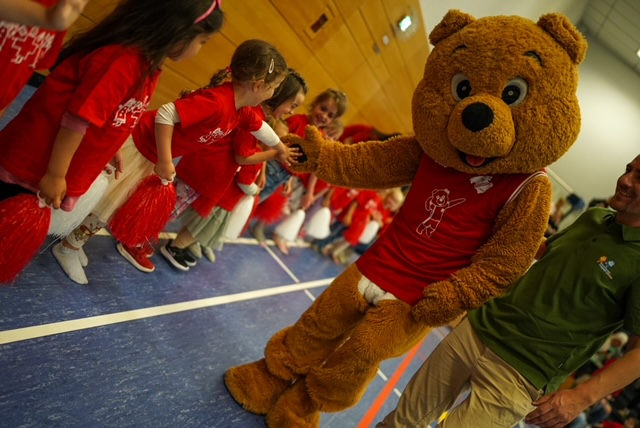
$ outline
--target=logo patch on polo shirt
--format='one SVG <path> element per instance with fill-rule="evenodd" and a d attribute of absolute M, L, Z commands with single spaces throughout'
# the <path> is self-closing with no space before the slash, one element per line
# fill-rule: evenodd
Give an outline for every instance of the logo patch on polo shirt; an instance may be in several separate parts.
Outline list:
<path fill-rule="evenodd" d="M 615 265 L 615 261 L 612 260 L 608 260 L 607 256 L 602 256 L 597 260 L 598 264 L 598 265 L 605 274 L 611 279 L 613 279 L 612 277 L 611 270 Z"/>

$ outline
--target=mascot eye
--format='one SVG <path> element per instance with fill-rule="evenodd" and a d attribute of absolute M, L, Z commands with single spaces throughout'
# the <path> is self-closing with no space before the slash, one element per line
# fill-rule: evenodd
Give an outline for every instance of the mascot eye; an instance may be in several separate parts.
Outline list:
<path fill-rule="evenodd" d="M 456 101 L 459 101 L 469 96 L 471 92 L 471 84 L 467 77 L 463 73 L 459 73 L 454 75 L 451 82 L 451 89 L 453 96 Z"/>
<path fill-rule="evenodd" d="M 520 78 L 516 78 L 509 81 L 503 90 L 501 98 L 507 104 L 513 107 L 519 104 L 526 98 L 528 89 L 528 84 L 524 79 Z"/>

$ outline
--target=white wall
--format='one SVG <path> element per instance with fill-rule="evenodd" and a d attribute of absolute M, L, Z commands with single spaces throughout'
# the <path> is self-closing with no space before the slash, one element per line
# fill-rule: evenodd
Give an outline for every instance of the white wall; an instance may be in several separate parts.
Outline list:
<path fill-rule="evenodd" d="M 616 180 L 623 171 L 626 164 L 635 158 L 640 152 L 640 75 L 619 60 L 597 41 L 591 40 L 586 59 L 580 68 L 580 79 L 578 93 L 582 116 L 582 129 L 577 141 L 566 154 L 550 168 L 564 179 L 579 195 L 588 200 L 594 197 L 607 197 L 614 193 Z"/>
<path fill-rule="evenodd" d="M 588 201 L 595 197 L 607 197 L 613 193 L 616 181 L 627 163 L 640 153 L 640 76 L 595 40 L 589 39 L 589 48 L 586 59 L 580 67 L 580 80 L 578 94 L 582 112 L 582 130 L 575 145 L 550 168 L 578 194 Z M 526 0 L 520 1 L 488 0 L 480 2 L 472 0 L 421 0 L 422 11 L 428 32 L 435 26 L 449 9 L 459 9 L 476 17 L 499 15 L 520 15 L 535 21 L 543 13 L 564 12 L 574 23 L 579 21 L 587 2 L 583 0 Z"/>
<path fill-rule="evenodd" d="M 449 9 L 458 9 L 477 18 L 486 16 L 501 15 L 516 15 L 525 17 L 536 21 L 542 14 L 553 12 L 560 12 L 566 14 L 572 22 L 577 22 L 581 16 L 587 4 L 586 0 L 485 0 L 481 1 L 475 0 L 419 0 L 428 33 L 441 20 Z"/>

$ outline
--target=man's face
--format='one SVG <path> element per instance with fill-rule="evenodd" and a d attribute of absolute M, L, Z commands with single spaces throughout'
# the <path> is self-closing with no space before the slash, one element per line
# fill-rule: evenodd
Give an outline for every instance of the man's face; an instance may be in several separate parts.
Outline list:
<path fill-rule="evenodd" d="M 636 227 L 640 227 L 640 154 L 631 163 L 627 165 L 625 171 L 618 179 L 614 196 L 610 199 L 610 206 L 618 212 L 617 217 L 618 221 L 629 226 Z"/>

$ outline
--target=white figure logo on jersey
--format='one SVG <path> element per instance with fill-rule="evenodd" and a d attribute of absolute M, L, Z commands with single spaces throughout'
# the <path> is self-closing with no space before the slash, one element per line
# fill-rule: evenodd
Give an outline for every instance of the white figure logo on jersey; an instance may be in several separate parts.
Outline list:
<path fill-rule="evenodd" d="M 120 127 L 126 124 L 131 128 L 135 127 L 140 117 L 146 110 L 149 104 L 149 96 L 147 96 L 141 101 L 135 98 L 131 98 L 123 104 L 120 104 L 112 123 L 113 127 Z"/>
<path fill-rule="evenodd" d="M 479 194 L 485 193 L 488 190 L 493 187 L 493 183 L 491 181 L 493 177 L 491 176 L 475 176 L 470 179 L 471 184 L 473 184 L 476 191 Z"/>
<path fill-rule="evenodd" d="M 40 59 L 44 57 L 51 48 L 55 38 L 55 33 L 36 27 L 31 27 L 24 25 L 4 21 L 0 21 L 0 51 L 12 49 L 14 54 L 10 61 L 15 64 L 20 64 L 27 62 L 28 66 L 35 69 Z"/>
<path fill-rule="evenodd" d="M 421 235 L 423 234 L 429 237 L 435 232 L 443 218 L 444 214 L 446 210 L 460 204 L 464 203 L 467 199 L 463 198 L 452 200 L 449 199 L 450 190 L 446 189 L 434 189 L 430 197 L 425 201 L 425 206 L 428 216 L 423 222 L 418 225 L 416 232 Z"/>
<path fill-rule="evenodd" d="M 220 128 L 216 128 L 216 129 L 206 134 L 199 137 L 198 142 L 204 144 L 210 144 L 216 141 L 221 139 L 227 135 L 232 131 L 230 130 L 224 131 Z"/>

